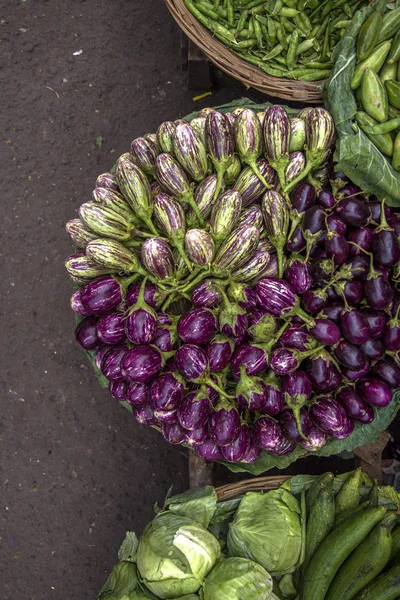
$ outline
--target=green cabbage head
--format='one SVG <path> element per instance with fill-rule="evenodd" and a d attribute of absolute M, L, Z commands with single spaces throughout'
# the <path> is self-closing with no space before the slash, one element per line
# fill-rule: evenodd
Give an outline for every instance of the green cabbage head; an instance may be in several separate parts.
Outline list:
<path fill-rule="evenodd" d="M 282 488 L 262 494 L 250 492 L 243 497 L 233 520 L 229 525 L 229 529 L 227 543 L 229 556 L 238 556 L 256 561 L 273 575 L 281 575 L 294 571 L 300 559 L 302 543 L 300 505 L 294 496 Z"/>
<path fill-rule="evenodd" d="M 118 562 L 113 568 L 99 595 L 99 600 L 145 600 L 154 598 L 153 594 L 142 589 L 140 586 L 137 575 L 137 566 L 132 562 Z"/>
<path fill-rule="evenodd" d="M 143 584 L 161 599 L 166 599 L 193 594 L 199 589 L 207 575 L 220 555 L 220 546 L 218 540 L 197 522 L 189 518 L 167 512 L 159 515 L 148 526 L 139 542 L 137 553 L 137 565 Z"/>
<path fill-rule="evenodd" d="M 225 559 L 220 559 L 207 577 L 200 592 L 200 596 L 202 600 L 269 600 L 271 597 L 273 582 L 271 577 L 262 566 L 251 560 L 235 557 Z"/>

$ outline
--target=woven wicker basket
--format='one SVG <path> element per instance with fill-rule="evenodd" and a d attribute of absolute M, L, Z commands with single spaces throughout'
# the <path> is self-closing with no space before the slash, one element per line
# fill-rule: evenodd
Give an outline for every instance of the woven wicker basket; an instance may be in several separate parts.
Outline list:
<path fill-rule="evenodd" d="M 165 0 L 167 6 L 175 20 L 183 31 L 204 53 L 207 57 L 223 71 L 229 75 L 239 80 L 245 85 L 256 89 L 268 95 L 290 101 L 317 104 L 322 103 L 322 97 L 318 88 L 321 82 L 302 82 L 269 76 L 259 68 L 238 57 L 216 38 L 194 17 L 186 7 L 183 0 Z"/>
<path fill-rule="evenodd" d="M 290 475 L 286 476 L 281 476 L 259 477 L 225 485 L 216 488 L 217 497 L 219 502 L 232 499 L 242 495 L 248 492 L 268 491 L 271 490 L 276 489 L 286 480 L 292 476 Z"/>

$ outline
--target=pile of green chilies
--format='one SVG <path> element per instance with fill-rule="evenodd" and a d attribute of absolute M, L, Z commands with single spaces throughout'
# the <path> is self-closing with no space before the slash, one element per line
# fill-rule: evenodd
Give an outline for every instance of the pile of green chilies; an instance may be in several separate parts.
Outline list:
<path fill-rule="evenodd" d="M 191 13 L 220 40 L 235 53 L 252 64 L 258 66 L 270 76 L 305 81 L 318 81 L 327 77 L 332 67 L 331 56 L 333 49 L 340 40 L 355 11 L 369 2 L 362 0 L 355 2 L 344 0 L 184 0 L 186 6 Z"/>

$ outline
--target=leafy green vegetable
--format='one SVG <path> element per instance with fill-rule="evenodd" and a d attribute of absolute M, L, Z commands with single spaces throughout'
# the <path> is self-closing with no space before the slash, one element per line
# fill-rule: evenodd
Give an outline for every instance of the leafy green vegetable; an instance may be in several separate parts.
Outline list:
<path fill-rule="evenodd" d="M 124 540 L 119 550 L 118 555 L 118 559 L 121 561 L 125 561 L 136 562 L 136 555 L 138 544 L 138 540 L 134 532 L 127 532 Z"/>
<path fill-rule="evenodd" d="M 200 593 L 201 600 L 269 600 L 271 597 L 272 585 L 272 579 L 265 569 L 259 564 L 251 560 L 235 557 L 225 559 L 220 559 L 209 575 L 206 579 Z"/>
<path fill-rule="evenodd" d="M 145 594 L 140 587 L 137 575 L 137 568 L 135 564 L 131 562 L 120 562 L 114 566 L 106 582 L 102 588 L 99 595 L 99 600 L 141 600 L 145 598 L 151 598 L 151 595 L 145 595 Z"/>
<path fill-rule="evenodd" d="M 214 514 L 217 504 L 217 495 L 213 486 L 206 486 L 193 489 L 167 499 L 165 503 L 164 507 L 169 509 L 170 512 L 193 519 L 199 523 L 206 529 L 209 525 L 210 521 Z"/>

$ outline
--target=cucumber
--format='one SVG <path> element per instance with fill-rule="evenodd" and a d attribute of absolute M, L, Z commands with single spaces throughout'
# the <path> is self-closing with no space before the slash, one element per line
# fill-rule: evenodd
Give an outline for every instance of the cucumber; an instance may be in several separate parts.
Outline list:
<path fill-rule="evenodd" d="M 302 568 L 304 574 L 310 561 L 321 543 L 331 531 L 335 520 L 335 498 L 333 490 L 333 479 L 325 484 L 321 483 L 317 498 L 312 506 L 307 524 L 305 550 L 305 558 Z"/>
<path fill-rule="evenodd" d="M 397 600 L 400 595 L 400 560 L 387 571 L 374 580 L 368 585 L 356 596 L 354 600 Z"/>
<path fill-rule="evenodd" d="M 393 560 L 400 552 L 400 524 L 393 529 L 392 534 L 392 548 L 391 553 L 390 560 Z"/>
<path fill-rule="evenodd" d="M 315 502 L 321 488 L 321 484 L 327 485 L 331 480 L 333 484 L 334 476 L 332 472 L 326 472 L 318 477 L 308 490 L 306 494 L 306 504 L 307 518 L 310 516 L 311 509 Z"/>
<path fill-rule="evenodd" d="M 337 526 L 344 521 L 344 520 L 354 516 L 365 509 L 366 508 L 370 506 L 370 502 L 367 500 L 356 506 L 341 512 L 340 513 L 336 515 L 335 524 L 335 526 Z"/>
<path fill-rule="evenodd" d="M 347 519 L 331 532 L 320 545 L 310 562 L 303 579 L 303 587 L 300 598 L 302 600 L 324 600 L 328 589 L 338 570 L 349 555 L 365 538 L 370 532 L 384 517 L 386 509 L 382 506 L 366 509 L 352 518 Z"/>
<path fill-rule="evenodd" d="M 336 496 L 336 513 L 337 515 L 357 506 L 360 501 L 360 497 L 362 477 L 362 468 L 357 468 L 346 482 Z"/>
<path fill-rule="evenodd" d="M 389 514 L 385 519 L 374 528 L 342 565 L 329 588 L 328 592 L 326 596 L 326 600 L 350 600 L 376 577 L 378 576 L 385 567 L 389 560 L 392 546 L 391 530 L 396 519 L 396 515 L 391 515 L 389 520 Z"/>

